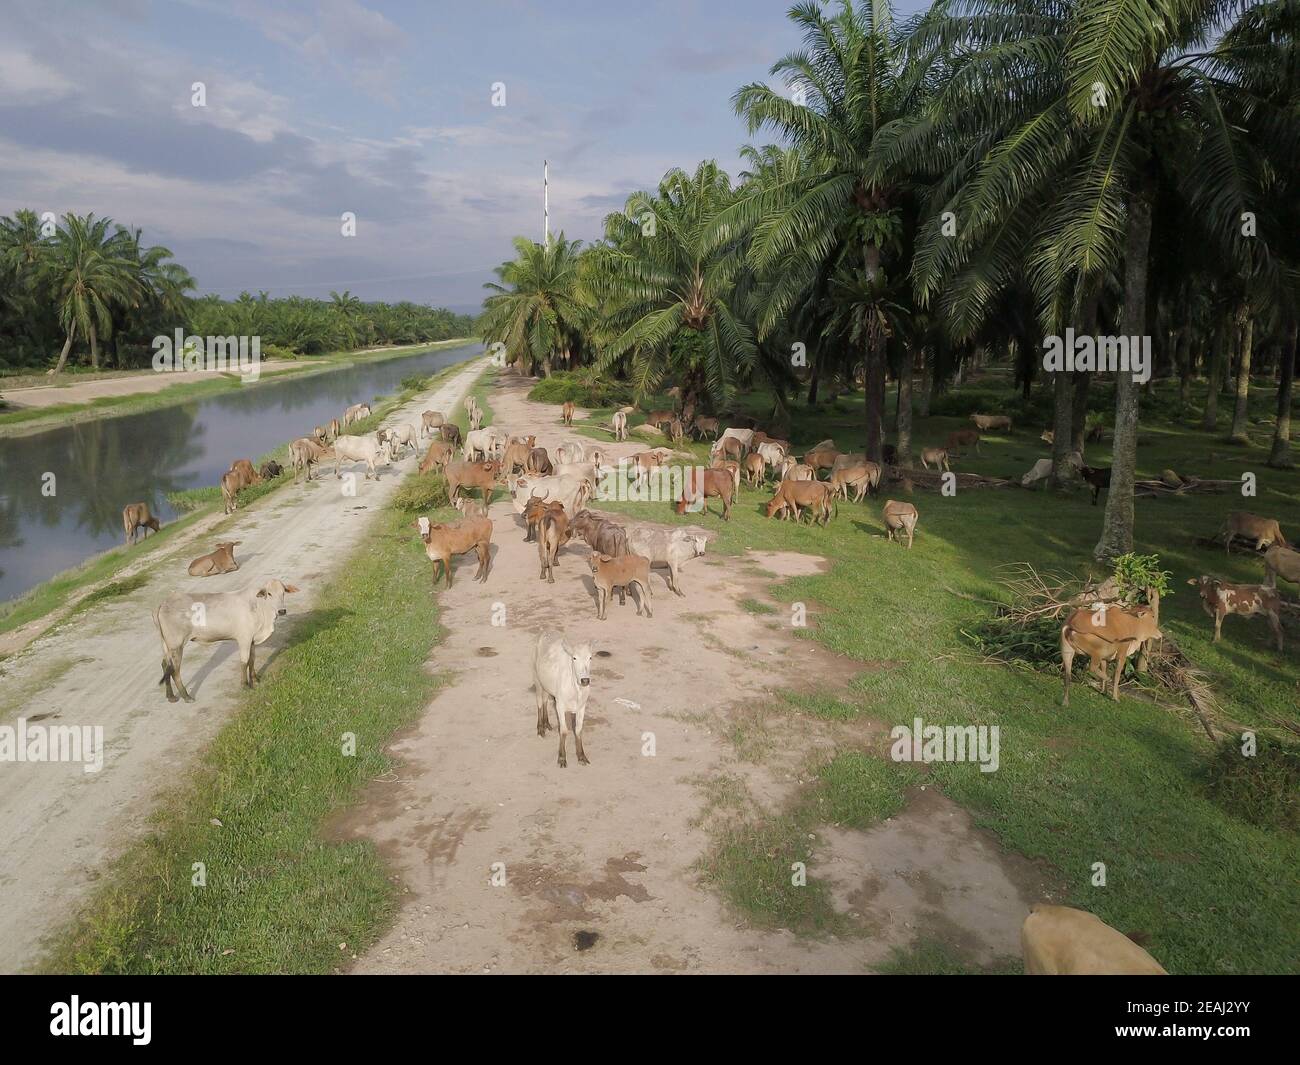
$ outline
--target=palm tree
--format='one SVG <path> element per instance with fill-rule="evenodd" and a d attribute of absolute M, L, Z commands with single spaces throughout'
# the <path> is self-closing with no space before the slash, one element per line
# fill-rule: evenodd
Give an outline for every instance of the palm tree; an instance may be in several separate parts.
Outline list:
<path fill-rule="evenodd" d="M 732 97 L 737 112 L 747 120 L 750 132 L 770 128 L 796 149 L 804 165 L 786 179 L 758 187 L 721 221 L 719 237 L 752 232 L 748 262 L 760 275 L 781 268 L 787 279 L 777 286 L 760 325 L 761 335 L 819 282 L 844 264 L 846 248 L 860 282 L 849 282 L 849 318 L 866 367 L 865 413 L 868 456 L 879 461 L 882 452 L 887 331 L 883 327 L 897 296 L 892 283 L 907 276 L 905 225 L 911 185 L 906 164 L 883 168 L 868 163 L 874 140 L 886 124 L 914 111 L 928 89 L 904 53 L 905 34 L 895 25 L 889 0 L 862 0 L 855 9 L 851 0 L 839 0 L 837 12 L 828 15 L 818 3 L 804 2 L 790 9 L 789 18 L 804 30 L 804 49 L 781 58 L 770 72 L 790 80 L 788 95 L 761 82 L 744 86 Z M 861 303 L 864 298 L 879 303 L 873 312 Z"/>
<path fill-rule="evenodd" d="M 640 398 L 652 394 L 670 372 L 681 377 L 683 414 L 689 419 L 704 392 L 717 404 L 729 402 L 737 378 L 751 373 L 758 357 L 753 332 L 739 312 L 737 286 L 744 268 L 743 243 L 738 239 L 718 240 L 713 233 L 718 218 L 736 199 L 729 177 L 714 161 L 703 161 L 691 175 L 677 168 L 663 176 L 656 193 L 638 192 L 628 198 L 624 212 L 606 217 L 606 243 L 593 250 L 589 284 L 593 299 L 607 311 L 612 337 L 596 362 L 602 371 L 629 355 L 635 392 Z"/>
<path fill-rule="evenodd" d="M 483 285 L 494 294 L 486 298 L 479 328 L 485 341 L 504 343 L 511 361 L 527 362 L 531 375 L 540 368 L 544 376 L 549 376 L 556 356 L 568 361 L 574 340 L 589 312 L 582 300 L 579 282 L 580 241 L 568 241 L 561 232 L 543 245 L 522 237 L 515 239 L 516 258 L 494 269 L 501 283 L 490 282 Z"/>
<path fill-rule="evenodd" d="M 1249 249 L 1240 221 L 1257 203 L 1252 195 L 1265 153 L 1276 152 L 1275 166 L 1294 166 L 1295 118 L 1277 103 L 1261 97 L 1233 68 L 1246 59 L 1224 20 L 1233 7 L 1214 0 L 941 0 L 914 32 L 911 47 L 922 63 L 946 65 L 950 74 L 923 118 L 892 131 L 884 162 L 919 151 L 927 165 L 945 164 L 948 173 L 936 196 L 957 221 L 956 236 L 942 236 L 937 214 L 922 230 L 917 286 L 931 296 L 957 271 L 983 261 L 975 281 L 994 288 L 1024 247 L 1030 247 L 1027 272 L 1047 326 L 1064 293 L 1077 293 L 1097 277 L 1115 269 L 1123 279 L 1122 335 L 1147 334 L 1148 269 L 1153 209 L 1175 205 L 1198 219 L 1227 262 L 1239 269 L 1251 257 L 1262 277 L 1276 274 L 1277 264 L 1263 239 Z M 1112 476 L 1096 558 L 1112 557 L 1132 550 L 1139 384 L 1123 372 L 1117 378 Z M 1281 39 L 1261 46 L 1276 63 L 1288 47 Z"/>
<path fill-rule="evenodd" d="M 93 368 L 99 366 L 99 338 L 111 335 L 114 307 L 132 304 L 138 291 L 128 247 L 120 230 L 110 233 L 111 220 L 89 214 L 83 217 L 68 213 L 56 233 L 43 271 L 54 293 L 60 325 L 65 331 L 66 339 L 57 364 L 49 373 L 56 374 L 62 370 L 78 331 L 89 340 Z"/>

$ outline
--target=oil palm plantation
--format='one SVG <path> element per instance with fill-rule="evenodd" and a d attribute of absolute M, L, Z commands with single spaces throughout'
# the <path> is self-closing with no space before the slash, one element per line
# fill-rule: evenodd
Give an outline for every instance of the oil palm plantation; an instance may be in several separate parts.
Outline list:
<path fill-rule="evenodd" d="M 591 315 L 580 285 L 581 241 L 568 241 L 562 233 L 543 244 L 521 237 L 515 239 L 516 258 L 494 269 L 500 281 L 483 285 L 492 293 L 485 301 L 479 327 L 485 342 L 505 344 L 508 361 L 526 363 L 530 373 L 549 375 L 557 358 L 567 363 Z"/>
<path fill-rule="evenodd" d="M 745 267 L 743 242 L 736 236 L 722 241 L 713 232 L 719 215 L 736 201 L 729 177 L 712 161 L 704 161 L 691 174 L 675 169 L 666 174 L 655 193 L 639 192 L 628 198 L 624 212 L 606 218 L 606 242 L 594 250 L 589 282 L 592 296 L 606 311 L 611 338 L 597 360 L 603 370 L 627 358 L 636 395 L 651 395 L 670 372 L 681 377 L 683 412 L 689 417 L 705 392 L 718 404 L 727 403 L 739 378 L 752 374 L 758 355 L 753 332 L 738 310 L 738 287 Z"/>
<path fill-rule="evenodd" d="M 909 157 L 943 174 L 917 252 L 916 283 L 922 298 L 934 298 L 957 277 L 975 306 L 989 303 L 1024 262 L 1046 327 L 1061 321 L 1060 306 L 1080 307 L 1080 294 L 1111 270 L 1123 279 L 1122 335 L 1147 335 L 1147 294 L 1153 210 L 1174 208 L 1195 217 L 1229 268 L 1267 284 L 1279 271 L 1265 232 L 1248 238 L 1242 219 L 1259 206 L 1254 192 L 1265 167 L 1295 167 L 1296 115 L 1242 74 L 1242 64 L 1286 63 L 1290 47 L 1284 37 L 1238 45 L 1229 20 L 1239 5 L 1209 0 L 941 0 L 913 32 L 909 52 L 925 69 L 943 71 L 943 84 L 923 114 L 896 125 L 877 147 L 882 168 Z M 1097 558 L 1116 556 L 1133 549 L 1133 491 L 1140 386 L 1129 373 L 1117 374 L 1113 468 Z"/>

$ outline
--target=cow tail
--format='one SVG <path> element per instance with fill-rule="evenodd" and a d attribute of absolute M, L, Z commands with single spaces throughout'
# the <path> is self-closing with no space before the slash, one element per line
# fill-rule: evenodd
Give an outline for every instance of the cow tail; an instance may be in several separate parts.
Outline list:
<path fill-rule="evenodd" d="M 1289 549 L 1291 546 L 1282 533 L 1279 525 L 1276 543 Z"/>

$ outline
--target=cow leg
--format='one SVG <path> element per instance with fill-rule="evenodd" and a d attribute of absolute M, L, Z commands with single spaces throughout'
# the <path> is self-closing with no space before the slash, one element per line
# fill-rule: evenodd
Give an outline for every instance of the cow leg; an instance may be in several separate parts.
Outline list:
<path fill-rule="evenodd" d="M 644 583 L 636 581 L 639 598 L 645 609 L 645 617 L 653 617 L 651 602 L 652 594 L 650 590 L 648 582 Z"/>
<path fill-rule="evenodd" d="M 1270 626 L 1276 639 L 1277 649 L 1280 653 L 1283 649 L 1283 632 L 1278 613 L 1275 611 L 1268 614 L 1268 618 Z"/>
<path fill-rule="evenodd" d="M 250 679 L 250 666 L 251 660 L 252 646 L 251 643 L 248 649 L 240 648 L 241 668 L 241 687 L 252 688 L 252 682 Z"/>
<path fill-rule="evenodd" d="M 1068 707 L 1071 676 L 1075 651 L 1063 631 L 1060 644 L 1062 660 L 1064 690 L 1062 702 L 1062 706 Z"/>
<path fill-rule="evenodd" d="M 585 709 L 581 709 L 575 715 L 575 722 L 574 733 L 576 752 L 579 764 L 590 765 L 589 761 L 585 754 L 582 741 L 582 734 L 585 715 Z"/>
<path fill-rule="evenodd" d="M 679 576 L 675 564 L 670 563 L 669 568 L 668 584 L 671 591 L 678 596 L 684 597 L 684 592 L 680 589 Z"/>
<path fill-rule="evenodd" d="M 1216 611 L 1215 616 L 1215 634 L 1213 640 L 1216 643 L 1220 641 L 1221 633 L 1221 626 L 1225 615 L 1221 612 Z"/>
<path fill-rule="evenodd" d="M 188 702 L 194 702 L 193 696 L 189 692 L 182 679 L 181 670 L 184 648 L 184 641 L 173 651 L 169 651 L 170 658 L 172 663 L 172 675 L 181 698 Z"/>
<path fill-rule="evenodd" d="M 490 541 L 479 544 L 479 552 L 480 566 L 482 573 L 482 582 L 486 584 L 491 566 L 491 549 Z"/>
<path fill-rule="evenodd" d="M 537 708 L 537 732 L 538 736 L 544 738 L 549 726 L 547 711 L 547 707 L 549 698 L 544 691 L 539 690 L 536 698 Z"/>
<path fill-rule="evenodd" d="M 598 620 L 605 620 L 605 615 L 607 591 L 597 584 L 596 592 L 597 600 Z"/>
<path fill-rule="evenodd" d="M 446 576 L 446 586 L 449 590 L 452 586 L 452 576 L 453 556 L 449 553 L 442 556 L 440 560 L 443 566 Z"/>
<path fill-rule="evenodd" d="M 1112 695 L 1112 700 L 1118 702 L 1118 694 L 1124 665 L 1129 655 L 1130 651 L 1126 644 L 1124 649 L 1120 650 L 1117 655 L 1115 662 L 1115 673 L 1113 682 Z"/>
<path fill-rule="evenodd" d="M 556 706 L 559 725 L 559 746 L 557 763 L 560 768 L 567 768 L 566 741 L 569 730 L 567 719 L 567 713 L 559 709 L 557 700 Z"/>
<path fill-rule="evenodd" d="M 258 675 L 255 668 L 255 662 L 256 644 L 250 644 L 248 658 L 247 667 L 249 687 L 253 687 L 258 682 Z"/>

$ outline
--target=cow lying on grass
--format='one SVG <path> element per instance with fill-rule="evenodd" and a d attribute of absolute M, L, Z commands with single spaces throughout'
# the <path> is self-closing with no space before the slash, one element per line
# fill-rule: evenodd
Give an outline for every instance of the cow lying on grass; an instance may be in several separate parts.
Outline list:
<path fill-rule="evenodd" d="M 1279 614 L 1281 601 L 1276 589 L 1263 585 L 1230 584 L 1213 577 L 1204 576 L 1189 579 L 1187 584 L 1198 587 L 1203 609 L 1214 621 L 1215 630 L 1213 642 L 1219 643 L 1223 618 L 1233 614 L 1248 617 L 1261 614 L 1266 616 L 1275 638 L 1278 652 L 1283 650 L 1283 635 Z"/>
<path fill-rule="evenodd" d="M 241 684 L 251 688 L 258 679 L 255 668 L 255 647 L 265 642 L 272 635 L 276 618 L 286 613 L 283 603 L 284 595 L 298 591 L 296 587 L 273 579 L 260 587 L 231 592 L 175 595 L 163 601 L 152 614 L 163 645 L 163 675 L 158 684 L 165 684 L 167 700 L 177 702 L 177 696 L 173 691 L 173 680 L 181 699 L 192 702 L 193 698 L 182 680 L 181 669 L 184 647 L 190 641 L 208 643 L 232 640 L 237 643 L 241 661 Z"/>
<path fill-rule="evenodd" d="M 189 564 L 188 573 L 192 576 L 208 576 L 237 571 L 239 567 L 234 558 L 234 549 L 241 541 L 219 543 L 214 551 L 206 555 L 196 558 Z"/>

